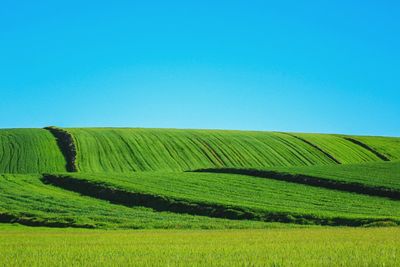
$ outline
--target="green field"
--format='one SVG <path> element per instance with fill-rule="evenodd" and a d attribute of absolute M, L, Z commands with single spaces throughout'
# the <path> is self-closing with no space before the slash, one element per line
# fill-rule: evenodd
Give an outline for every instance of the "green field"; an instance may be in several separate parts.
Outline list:
<path fill-rule="evenodd" d="M 269 132 L 254 132 L 203 130 L 148 129 L 120 129 L 98 128 L 96 129 L 65 129 L 74 136 L 78 154 L 77 165 L 79 170 L 83 172 L 121 172 L 144 171 L 180 171 L 210 167 L 244 167 L 320 165 L 333 164 L 332 160 L 318 150 L 302 141 L 286 134 Z M 360 154 L 365 153 L 373 159 L 378 160 L 360 148 L 355 146 L 354 151 L 360 150 Z M 356 158 L 352 162 L 362 162 L 371 158 Z"/>
<path fill-rule="evenodd" d="M 66 163 L 54 137 L 47 131 L 42 129 L 41 129 L 0 129 L 0 173 L 33 173 L 66 171 L 65 167 Z"/>
<path fill-rule="evenodd" d="M 0 129 L 0 266 L 88 265 L 93 266 L 117 266 L 127 264 L 181 266 L 189 262 L 193 265 L 235 266 L 247 262 L 251 266 L 399 266 L 400 184 L 400 138 L 246 131 L 112 128 L 50 128 L 44 129 Z"/>
<path fill-rule="evenodd" d="M 389 158 L 391 160 L 400 160 L 400 138 L 386 137 L 378 137 L 358 136 L 352 137 L 357 140 L 362 142 L 370 147 L 375 150 Z"/>
<path fill-rule="evenodd" d="M 171 173 L 144 172 L 133 174 L 73 174 L 67 175 L 68 179 L 61 175 L 56 179 L 72 184 L 70 180 L 85 181 L 92 184 L 98 184 L 105 188 L 116 189 L 126 192 L 146 194 L 152 196 L 159 196 L 171 202 L 182 201 L 189 204 L 196 204 L 202 206 L 211 206 L 215 204 L 222 206 L 226 209 L 251 212 L 257 217 L 271 219 L 268 214 L 279 214 L 286 215 L 287 221 L 303 218 L 302 223 L 312 223 L 316 220 L 326 220 L 328 224 L 343 223 L 340 219 L 346 219 L 363 224 L 362 220 L 371 219 L 386 221 L 391 220 L 400 223 L 400 201 L 394 201 L 389 199 L 320 188 L 268 179 L 259 179 L 241 175 L 227 174 L 192 173 Z M 84 185 L 74 185 L 72 190 L 80 190 Z"/>
<path fill-rule="evenodd" d="M 343 164 L 347 164 L 365 162 L 372 162 L 380 160 L 375 154 L 351 142 L 340 136 L 323 134 L 305 134 L 297 133 L 292 135 L 302 139 L 317 147 L 323 151 L 328 154 L 338 162 Z"/>
<path fill-rule="evenodd" d="M 30 229 L 18 227 L 0 227 L 0 265 L 13 266 L 186 266 L 325 266 L 400 266 L 400 228 L 319 228 L 297 229 L 243 230 L 219 230 L 195 231 L 191 230 L 145 231 L 64 230 L 54 229 Z"/>
<path fill-rule="evenodd" d="M 273 168 L 273 170 L 295 174 L 304 174 L 320 178 L 350 183 L 358 183 L 373 187 L 384 187 L 400 191 L 400 162 L 380 162 L 378 163 L 355 164 L 345 165 L 315 166 L 305 167 L 283 167 Z"/>
<path fill-rule="evenodd" d="M 193 216 L 185 214 L 179 214 L 167 212 L 156 212 L 151 209 L 142 207 L 133 207 L 129 208 L 121 205 L 116 205 L 94 198 L 85 197 L 72 192 L 48 185 L 43 184 L 40 179 L 41 175 L 0 175 L 0 221 L 7 222 L 14 222 L 29 225 L 56 227 L 106 228 L 110 229 L 119 228 L 141 229 L 142 228 L 197 228 L 201 229 L 214 228 L 262 228 L 273 227 L 276 225 L 260 222 L 227 220 L 205 217 L 207 216 Z"/>

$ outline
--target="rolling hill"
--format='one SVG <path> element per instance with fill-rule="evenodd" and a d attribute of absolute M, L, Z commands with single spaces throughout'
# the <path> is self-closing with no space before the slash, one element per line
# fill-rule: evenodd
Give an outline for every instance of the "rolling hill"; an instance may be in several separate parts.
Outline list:
<path fill-rule="evenodd" d="M 60 150 L 54 137 L 49 131 L 42 129 L 0 129 L 0 173 L 30 173 L 53 172 L 59 172 L 66 171 L 66 162 Z"/>
<path fill-rule="evenodd" d="M 77 155 L 77 170 L 84 172 L 121 172 L 144 171 L 181 171 L 211 167 L 248 167 L 324 165 L 340 163 L 356 163 L 382 161 L 374 153 L 339 136 L 332 135 L 310 134 L 304 135 L 273 132 L 256 132 L 209 130 L 144 129 L 94 128 L 90 129 L 64 129 L 73 136 L 76 145 Z M 380 143 L 375 146 L 380 148 L 385 146 Z"/>
<path fill-rule="evenodd" d="M 400 138 L 270 132 L 121 128 L 62 128 L 51 127 L 43 129 L 0 129 L 0 221 L 6 223 L 12 222 L 35 226 L 102 228 L 255 228 L 273 227 L 275 223 L 358 226 L 379 224 L 400 225 L 400 177 L 399 172 Z"/>

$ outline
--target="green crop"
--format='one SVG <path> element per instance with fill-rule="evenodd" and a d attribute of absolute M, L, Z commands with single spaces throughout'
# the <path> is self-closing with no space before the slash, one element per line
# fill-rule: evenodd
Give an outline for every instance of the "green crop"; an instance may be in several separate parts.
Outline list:
<path fill-rule="evenodd" d="M 351 137 L 353 138 L 360 141 L 379 152 L 387 157 L 392 160 L 400 160 L 400 138 L 388 137 L 377 137 L 361 136 L 357 136 L 355 137 Z"/>
<path fill-rule="evenodd" d="M 11 216 L 10 221 L 31 225 L 61 227 L 104 228 L 131 228 L 135 229 L 140 228 L 255 228 L 272 227 L 273 225 L 260 222 L 226 220 L 210 218 L 202 216 L 195 216 L 165 212 L 156 212 L 150 209 L 141 207 L 134 207 L 130 208 L 89 197 L 85 197 L 78 194 L 48 185 L 42 183 L 39 175 L 0 175 L 0 221 L 4 221 Z"/>
<path fill-rule="evenodd" d="M 301 266 L 400 266 L 400 228 L 336 228 L 292 229 L 200 231 L 172 231 L 125 231 L 37 229 L 17 227 L 8 227 L 0 231 L 0 266 L 167 266 L 289 266 L 296 267 Z"/>
<path fill-rule="evenodd" d="M 66 162 L 58 147 L 55 139 L 48 131 L 41 129 L 0 129 L 0 173 L 29 173 L 52 172 L 59 172 L 66 171 Z"/>
<path fill-rule="evenodd" d="M 338 136 L 312 134 L 301 136 L 317 144 L 321 150 L 289 134 L 270 132 L 254 132 L 211 130 L 142 129 L 106 128 L 91 128 L 89 129 L 66 129 L 74 138 L 78 154 L 76 163 L 80 172 L 121 172 L 144 171 L 178 171 L 217 167 L 243 167 L 252 168 L 274 166 L 294 166 L 335 164 L 332 156 L 342 163 L 356 163 L 381 160 L 369 151 Z"/>
<path fill-rule="evenodd" d="M 320 219 L 328 221 L 333 218 L 346 218 L 361 222 L 365 219 L 385 220 L 390 219 L 398 222 L 400 218 L 400 202 L 383 198 L 345 192 L 274 180 L 255 178 L 249 176 L 228 174 L 143 172 L 128 174 L 87 174 L 79 173 L 66 175 L 72 178 L 102 185 L 112 189 L 118 189 L 126 192 L 139 193 L 160 196 L 173 200 L 179 200 L 206 206 L 215 204 L 225 206 L 227 210 L 232 209 L 258 214 L 262 218 L 263 214 L 273 213 L 284 214 L 291 216 L 308 218 L 307 215 L 312 216 L 311 223 Z"/>
<path fill-rule="evenodd" d="M 318 178 L 332 180 L 347 183 L 357 183 L 373 187 L 382 187 L 400 191 L 400 162 L 382 162 L 378 163 L 371 163 L 357 164 L 341 165 L 319 166 L 295 167 L 282 167 L 268 168 L 269 170 L 273 170 L 290 173 L 295 175 L 300 174 L 309 175 Z"/>
<path fill-rule="evenodd" d="M 309 142 L 328 154 L 334 158 L 340 163 L 345 164 L 368 162 L 380 161 L 380 159 L 370 151 L 367 150 L 351 142 L 340 136 L 324 134 L 304 134 L 298 133 L 294 135 Z"/>

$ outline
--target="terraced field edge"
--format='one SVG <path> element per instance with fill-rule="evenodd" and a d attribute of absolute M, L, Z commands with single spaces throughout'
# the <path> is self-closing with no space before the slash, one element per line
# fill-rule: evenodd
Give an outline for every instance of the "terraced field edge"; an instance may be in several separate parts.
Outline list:
<path fill-rule="evenodd" d="M 385 219 L 357 218 L 347 218 L 339 217 L 325 218 L 307 214 L 301 214 L 281 212 L 270 212 L 260 211 L 233 206 L 215 204 L 211 203 L 190 202 L 182 199 L 178 199 L 138 192 L 131 192 L 118 188 L 111 187 L 106 184 L 92 182 L 85 180 L 61 175 L 45 174 L 42 178 L 43 183 L 48 184 L 79 193 L 83 195 L 109 201 L 114 204 L 118 204 L 130 207 L 139 206 L 150 208 L 156 211 L 163 211 L 220 218 L 236 220 L 252 220 L 270 222 L 292 223 L 299 224 L 319 225 L 342 226 L 365 226 L 383 223 L 390 223 L 400 225 L 400 222 L 389 218 Z"/>
<path fill-rule="evenodd" d="M 56 139 L 58 145 L 66 161 L 66 168 L 68 172 L 77 172 L 76 157 L 77 159 L 77 150 L 72 135 L 68 132 L 60 128 L 52 126 L 48 127 L 43 128 L 49 131 Z"/>
<path fill-rule="evenodd" d="M 202 169 L 191 171 L 194 172 L 217 173 L 236 174 L 276 180 L 308 185 L 312 186 L 349 192 L 373 196 L 386 197 L 395 200 L 400 200 L 400 191 L 386 187 L 377 187 L 369 186 L 359 183 L 353 183 L 345 182 L 301 174 L 293 174 L 268 170 L 245 169 L 229 168 L 212 168 L 208 169 Z"/>

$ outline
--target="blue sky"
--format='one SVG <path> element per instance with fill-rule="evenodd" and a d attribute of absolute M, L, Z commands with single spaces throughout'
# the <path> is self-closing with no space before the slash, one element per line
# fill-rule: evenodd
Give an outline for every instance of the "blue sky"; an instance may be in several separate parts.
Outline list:
<path fill-rule="evenodd" d="M 0 9 L 0 127 L 87 126 L 109 126 L 267 130 L 400 136 L 400 5 L 397 1 L 156 1 L 28 1 L 4 0 Z"/>

